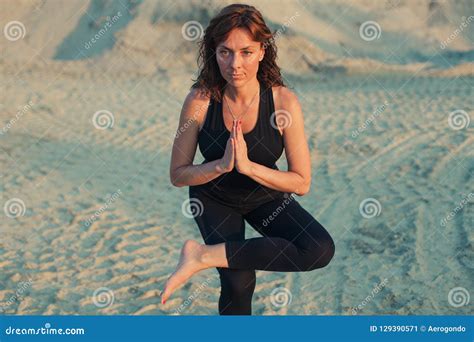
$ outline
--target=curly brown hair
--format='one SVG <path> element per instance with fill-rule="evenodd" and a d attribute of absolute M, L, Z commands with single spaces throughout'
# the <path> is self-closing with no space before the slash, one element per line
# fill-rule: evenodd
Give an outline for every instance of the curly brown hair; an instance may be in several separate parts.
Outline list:
<path fill-rule="evenodd" d="M 209 26 L 205 29 L 204 36 L 199 43 L 199 53 L 198 57 L 199 75 L 190 89 L 197 88 L 202 90 L 208 95 L 210 94 L 212 98 L 220 102 L 222 97 L 222 93 L 227 83 L 220 73 L 216 58 L 216 48 L 221 42 L 225 40 L 232 29 L 237 28 L 244 28 L 248 30 L 255 41 L 260 42 L 265 50 L 264 59 L 260 62 L 257 74 L 257 78 L 263 85 L 266 89 L 273 86 L 285 86 L 281 74 L 280 69 L 276 63 L 277 51 L 272 32 L 266 24 L 260 12 L 253 6 L 242 4 L 232 4 L 224 8 L 210 21 Z"/>

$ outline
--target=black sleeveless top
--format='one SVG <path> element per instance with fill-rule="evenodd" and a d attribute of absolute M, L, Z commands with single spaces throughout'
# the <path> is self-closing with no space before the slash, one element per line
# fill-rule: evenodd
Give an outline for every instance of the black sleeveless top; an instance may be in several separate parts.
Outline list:
<path fill-rule="evenodd" d="M 274 105 L 272 88 L 265 89 L 260 82 L 260 97 L 257 122 L 254 128 L 249 132 L 243 134 L 247 145 L 248 157 L 253 162 L 278 170 L 275 163 L 280 157 L 284 149 L 283 138 L 278 129 L 276 122 Z M 190 195 L 195 191 L 199 191 L 226 205 L 233 206 L 252 206 L 262 204 L 275 199 L 284 197 L 286 193 L 269 188 L 238 172 L 235 167 L 231 172 L 225 173 L 205 184 L 190 186 Z M 225 126 L 223 118 L 222 102 L 216 102 L 211 98 L 203 127 L 199 132 L 198 139 L 199 150 L 205 159 L 202 164 L 218 159 L 223 157 L 227 141 L 231 134 Z"/>

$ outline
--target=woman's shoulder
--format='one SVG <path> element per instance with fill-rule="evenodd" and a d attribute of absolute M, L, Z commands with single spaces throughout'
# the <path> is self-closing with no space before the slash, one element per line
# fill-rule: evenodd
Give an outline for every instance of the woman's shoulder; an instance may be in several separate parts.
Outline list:
<path fill-rule="evenodd" d="M 281 109 L 287 109 L 291 108 L 295 105 L 299 104 L 298 98 L 296 94 L 291 90 L 285 86 L 274 86 L 276 87 L 272 87 L 273 96 L 275 104 L 276 110 Z"/>
<path fill-rule="evenodd" d="M 185 99 L 183 107 L 185 108 L 183 112 L 184 117 L 183 120 L 197 120 L 199 130 L 202 128 L 208 108 L 210 104 L 211 95 L 202 88 L 191 88 L 188 94 Z"/>
<path fill-rule="evenodd" d="M 199 112 L 203 112 L 201 109 L 208 107 L 210 102 L 210 96 L 204 89 L 200 88 L 191 88 L 184 101 L 183 107 L 188 110 L 184 110 L 189 113 L 191 108 L 191 113 L 195 113 L 195 112 L 199 107 Z"/>
<path fill-rule="evenodd" d="M 197 103 L 201 102 L 205 103 L 210 101 L 210 93 L 208 92 L 203 88 L 198 87 L 194 87 L 192 88 L 191 88 L 187 96 L 185 101 L 190 102 Z"/>

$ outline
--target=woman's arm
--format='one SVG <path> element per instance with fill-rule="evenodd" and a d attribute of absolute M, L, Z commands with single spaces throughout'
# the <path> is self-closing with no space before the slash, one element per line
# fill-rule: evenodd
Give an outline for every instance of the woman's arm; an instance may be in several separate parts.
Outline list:
<path fill-rule="evenodd" d="M 180 115 L 179 126 L 174 141 L 172 152 L 170 167 L 170 180 L 173 185 L 178 187 L 203 184 L 208 182 L 216 178 L 225 172 L 227 172 L 220 167 L 221 159 L 202 164 L 196 165 L 192 164 L 196 153 L 199 128 L 199 124 L 205 116 L 209 105 L 209 97 L 205 95 L 197 89 L 193 89 L 186 98 Z"/>
<path fill-rule="evenodd" d="M 176 175 L 171 177 L 171 181 L 174 186 L 181 187 L 185 186 L 198 185 L 206 183 L 216 178 L 226 172 L 218 166 L 221 161 L 219 160 L 215 160 L 207 163 L 197 165 L 183 166 L 176 169 L 174 173 Z"/>
<path fill-rule="evenodd" d="M 288 171 L 275 170 L 259 164 L 251 162 L 246 175 L 263 185 L 279 191 L 291 192 L 301 196 L 305 194 L 309 191 L 311 183 L 311 166 L 309 150 L 304 130 L 304 121 L 302 111 L 297 96 L 285 87 L 281 87 L 275 99 L 275 105 L 276 111 L 281 110 L 278 115 L 286 116 L 281 120 L 288 123 L 283 129 L 283 134 L 285 149 L 285 153 L 288 164 Z"/>
<path fill-rule="evenodd" d="M 294 193 L 300 196 L 305 195 L 309 190 L 310 186 L 300 174 L 292 171 L 281 171 L 272 169 L 258 163 L 251 162 L 251 173 L 247 175 L 259 183 L 275 190 Z"/>

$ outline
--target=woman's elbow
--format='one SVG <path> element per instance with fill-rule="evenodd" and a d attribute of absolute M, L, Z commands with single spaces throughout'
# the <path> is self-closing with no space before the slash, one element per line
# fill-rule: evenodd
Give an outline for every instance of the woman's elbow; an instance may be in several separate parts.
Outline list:
<path fill-rule="evenodd" d="M 171 179 L 171 184 L 176 187 L 182 187 L 186 185 L 183 183 L 178 182 L 177 180 Z"/>
<path fill-rule="evenodd" d="M 171 176 L 170 179 L 171 184 L 176 187 L 184 187 L 186 184 L 182 182 L 181 182 L 175 177 Z"/>
<path fill-rule="evenodd" d="M 185 186 L 185 184 L 179 181 L 179 180 L 176 174 L 178 173 L 175 171 L 170 171 L 170 181 L 173 186 L 177 187 L 181 187 Z"/>
<path fill-rule="evenodd" d="M 301 185 L 295 190 L 295 194 L 299 196 L 303 196 L 307 194 L 310 190 L 311 184 L 311 180 L 307 180 L 309 181 L 303 181 Z"/>

